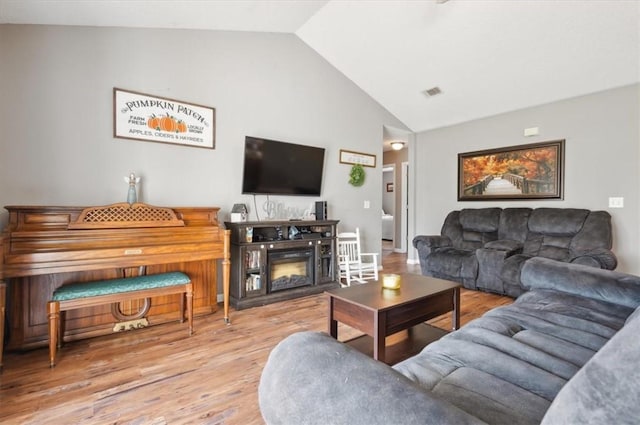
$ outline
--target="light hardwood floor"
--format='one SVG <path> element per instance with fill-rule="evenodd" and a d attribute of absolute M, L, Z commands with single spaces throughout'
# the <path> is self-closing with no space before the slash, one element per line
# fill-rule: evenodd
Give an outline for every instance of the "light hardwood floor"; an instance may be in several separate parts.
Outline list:
<path fill-rule="evenodd" d="M 195 335 L 187 337 L 186 324 L 175 323 L 85 340 L 66 344 L 59 353 L 57 367 L 49 369 L 47 348 L 23 353 L 5 353 L 5 370 L 0 377 L 0 424 L 13 424 L 262 424 L 257 398 L 257 389 L 262 369 L 272 348 L 287 335 L 304 330 L 327 331 L 327 300 L 323 294 L 240 311 L 231 311 L 232 325 L 223 324 L 222 312 L 195 319 Z M 461 321 L 463 325 L 493 307 L 510 303 L 512 299 L 479 292 L 462 290 Z M 404 272 L 419 273 L 418 265 L 406 265 L 405 256 L 384 249 L 382 262 L 385 272 Z M 451 325 L 450 314 L 430 321 L 434 325 L 449 329 Z M 355 331 L 340 327 L 340 339 L 352 336 Z"/>

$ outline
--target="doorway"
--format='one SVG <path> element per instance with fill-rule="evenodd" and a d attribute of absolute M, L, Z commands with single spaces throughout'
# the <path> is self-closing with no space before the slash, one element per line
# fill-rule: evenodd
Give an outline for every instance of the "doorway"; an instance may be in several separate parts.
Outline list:
<path fill-rule="evenodd" d="M 382 214 L 381 219 L 382 247 L 383 251 L 393 251 L 395 246 L 394 242 L 396 238 L 396 195 L 395 189 L 396 183 L 396 179 L 395 164 L 384 164 L 382 170 L 383 174 L 382 179 Z"/>
<path fill-rule="evenodd" d="M 383 252 L 389 244 L 388 239 L 392 240 L 392 248 L 394 252 L 408 253 L 408 238 L 410 225 L 409 209 L 411 189 L 408 184 L 410 180 L 408 172 L 410 143 L 413 135 L 407 131 L 384 126 L 382 189 L 383 208 L 382 227 L 382 238 Z M 388 227 L 392 227 L 390 238 Z"/>

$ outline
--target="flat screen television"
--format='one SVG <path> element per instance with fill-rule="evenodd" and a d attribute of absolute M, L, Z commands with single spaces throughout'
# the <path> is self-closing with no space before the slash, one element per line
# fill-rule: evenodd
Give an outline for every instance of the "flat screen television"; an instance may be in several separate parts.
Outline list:
<path fill-rule="evenodd" d="M 247 194 L 298 195 L 309 196 L 320 196 L 323 173 L 324 157 L 325 149 L 321 148 L 247 136 L 245 142 L 242 193 Z"/>

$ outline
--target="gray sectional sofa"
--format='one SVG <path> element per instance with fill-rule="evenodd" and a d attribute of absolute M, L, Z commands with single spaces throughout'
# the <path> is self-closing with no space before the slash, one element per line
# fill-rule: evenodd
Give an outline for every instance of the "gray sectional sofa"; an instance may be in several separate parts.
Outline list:
<path fill-rule="evenodd" d="M 511 305 L 497 308 L 429 345 L 420 353 L 392 367 L 376 361 L 320 332 L 300 332 L 286 338 L 273 349 L 264 368 L 259 387 L 259 399 L 262 415 L 268 425 L 283 424 L 458 424 L 637 424 L 640 419 L 640 277 L 601 269 L 540 258 L 526 261 L 521 271 L 521 282 L 529 289 Z"/>
<path fill-rule="evenodd" d="M 611 217 L 608 212 L 566 208 L 484 208 L 456 210 L 449 213 L 442 227 L 441 235 L 418 235 L 413 240 L 413 246 L 417 248 L 422 274 L 460 282 L 468 289 L 477 289 L 515 297 L 523 293 L 525 289 L 520 281 L 521 268 L 529 258 L 539 257 L 611 270 L 615 269 L 617 261 L 612 251 Z"/>

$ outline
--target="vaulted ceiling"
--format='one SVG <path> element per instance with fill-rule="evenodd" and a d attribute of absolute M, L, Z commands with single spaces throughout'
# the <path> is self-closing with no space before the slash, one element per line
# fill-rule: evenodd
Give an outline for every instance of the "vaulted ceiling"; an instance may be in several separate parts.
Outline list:
<path fill-rule="evenodd" d="M 0 23 L 140 27 L 278 32 L 295 34 L 413 131 L 422 131 L 639 82 L 640 78 L 640 2 L 609 0 L 492 0 L 354 1 L 344 0 L 310 1 L 141 0 L 0 0 Z M 441 94 L 426 96 L 423 91 L 438 87 Z"/>

